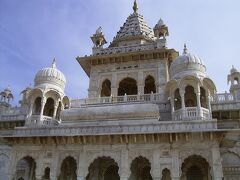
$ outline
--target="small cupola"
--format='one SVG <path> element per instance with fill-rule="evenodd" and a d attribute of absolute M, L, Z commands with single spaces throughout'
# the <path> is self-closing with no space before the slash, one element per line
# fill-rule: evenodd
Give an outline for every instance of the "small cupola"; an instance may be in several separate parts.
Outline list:
<path fill-rule="evenodd" d="M 206 75 L 206 68 L 202 60 L 197 56 L 189 53 L 187 48 L 185 43 L 184 46 L 183 54 L 177 57 L 172 63 L 170 67 L 170 74 L 173 79 L 177 79 L 182 77 L 186 75 L 195 75 L 203 77 L 207 76 Z"/>

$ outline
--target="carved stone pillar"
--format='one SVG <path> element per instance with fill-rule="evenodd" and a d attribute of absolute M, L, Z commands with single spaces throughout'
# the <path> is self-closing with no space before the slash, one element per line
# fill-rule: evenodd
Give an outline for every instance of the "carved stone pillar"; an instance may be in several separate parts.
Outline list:
<path fill-rule="evenodd" d="M 209 119 L 212 119 L 212 115 L 211 104 L 211 97 L 210 94 L 207 98 L 208 107 L 209 113 Z"/>
<path fill-rule="evenodd" d="M 138 92 L 139 96 L 140 94 L 144 94 L 144 85 L 138 85 Z"/>
<path fill-rule="evenodd" d="M 181 101 L 182 111 L 182 118 L 185 118 L 186 117 L 186 113 L 185 102 L 185 90 L 180 90 Z"/>
<path fill-rule="evenodd" d="M 28 117 L 32 116 L 33 108 L 34 104 L 34 100 L 31 100 L 28 114 Z"/>
<path fill-rule="evenodd" d="M 85 151 L 81 151 L 83 152 L 80 152 L 79 156 L 79 160 L 77 170 L 77 180 L 85 180 L 88 172 L 89 163 L 88 165 L 86 161 L 86 156 L 87 156 Z"/>
<path fill-rule="evenodd" d="M 179 151 L 176 149 L 175 148 L 172 152 L 172 170 L 171 174 L 172 180 L 179 180 L 180 178 L 180 170 L 181 164 L 179 162 Z"/>
<path fill-rule="evenodd" d="M 120 170 L 120 180 L 128 180 L 128 179 L 130 176 L 130 168 L 128 162 L 128 150 L 124 149 L 121 151 L 121 155 Z"/>
<path fill-rule="evenodd" d="M 56 115 L 59 103 L 59 101 L 55 101 L 54 106 L 53 118 L 56 119 Z"/>
<path fill-rule="evenodd" d="M 223 176 L 222 166 L 221 159 L 220 151 L 218 145 L 217 145 L 211 149 L 212 153 L 212 178 L 215 180 L 222 180 Z"/>
<path fill-rule="evenodd" d="M 46 98 L 44 97 L 42 97 L 41 106 L 40 116 L 42 116 L 43 115 L 44 107 L 46 103 Z"/>
<path fill-rule="evenodd" d="M 57 180 L 58 174 L 59 170 L 60 172 L 61 164 L 58 164 L 62 162 L 59 162 L 59 155 L 57 151 L 55 154 L 54 152 L 53 159 L 51 162 L 52 164 L 51 163 L 50 178 L 52 180 Z"/>
<path fill-rule="evenodd" d="M 153 155 L 153 163 L 151 169 L 151 173 L 153 180 L 160 180 L 161 176 L 161 172 L 159 171 L 160 167 L 160 154 L 159 150 L 154 150 Z"/>
<path fill-rule="evenodd" d="M 116 87 L 111 87 L 111 95 L 114 97 L 118 96 L 118 88 Z"/>

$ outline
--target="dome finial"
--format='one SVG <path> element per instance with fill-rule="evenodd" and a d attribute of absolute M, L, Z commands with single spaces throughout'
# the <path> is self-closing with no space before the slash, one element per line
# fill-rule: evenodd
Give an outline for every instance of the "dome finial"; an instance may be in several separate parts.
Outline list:
<path fill-rule="evenodd" d="M 184 43 L 184 45 L 183 54 L 187 54 L 188 52 L 188 50 L 186 46 L 186 43 Z"/>
<path fill-rule="evenodd" d="M 138 9 L 138 5 L 136 0 L 134 0 L 134 4 L 133 7 L 134 13 L 137 13 Z"/>
<path fill-rule="evenodd" d="M 56 68 L 56 59 L 54 57 L 52 64 L 52 68 Z"/>

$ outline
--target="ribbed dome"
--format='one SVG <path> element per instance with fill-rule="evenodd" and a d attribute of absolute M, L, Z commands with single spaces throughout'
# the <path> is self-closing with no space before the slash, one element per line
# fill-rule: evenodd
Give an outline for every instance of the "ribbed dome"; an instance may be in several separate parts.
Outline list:
<path fill-rule="evenodd" d="M 170 69 L 170 71 L 172 78 L 179 78 L 182 76 L 180 75 L 191 74 L 198 74 L 204 76 L 205 76 L 206 68 L 203 62 L 198 56 L 188 53 L 187 50 L 186 45 L 184 45 L 184 49 L 183 54 L 175 59 L 172 63 Z"/>
<path fill-rule="evenodd" d="M 38 71 L 36 75 L 34 80 L 35 84 L 35 86 L 38 86 L 44 84 L 49 84 L 54 85 L 59 87 L 63 90 L 64 90 L 66 81 L 66 79 L 64 75 L 61 71 L 56 68 L 56 64 L 55 59 L 54 59 L 51 67 L 45 68 Z"/>

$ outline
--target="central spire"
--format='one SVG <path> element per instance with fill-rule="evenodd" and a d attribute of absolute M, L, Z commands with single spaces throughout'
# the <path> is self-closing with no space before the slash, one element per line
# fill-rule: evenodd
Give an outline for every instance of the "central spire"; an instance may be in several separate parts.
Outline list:
<path fill-rule="evenodd" d="M 138 5 L 136 1 L 137 0 L 134 0 L 134 4 L 133 7 L 134 13 L 137 13 L 138 9 Z"/>

